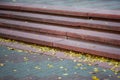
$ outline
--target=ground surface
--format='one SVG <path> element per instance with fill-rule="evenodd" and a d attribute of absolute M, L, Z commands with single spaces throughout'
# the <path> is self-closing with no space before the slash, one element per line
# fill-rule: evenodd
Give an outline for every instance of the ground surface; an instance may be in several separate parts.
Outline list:
<path fill-rule="evenodd" d="M 14 2 L 18 3 L 16 2 L 21 3 L 28 3 L 32 4 L 30 3 L 35 4 L 43 4 L 47 5 L 60 6 L 77 7 L 75 8 L 86 8 L 99 9 L 103 9 L 101 10 L 105 9 L 116 10 L 120 10 L 120 0 L 0 0 L 2 2 Z"/>
<path fill-rule="evenodd" d="M 64 59 L 58 58 L 54 56 L 50 56 L 43 54 L 39 53 L 35 54 L 24 52 L 20 51 L 22 50 L 17 50 L 9 48 L 4 46 L 0 46 L 0 80 L 120 80 L 120 72 L 117 73 L 117 74 L 109 69 L 107 69 L 97 66 L 93 66 L 86 63 L 82 64 L 84 63 L 79 62 L 69 59 Z M 2 2 L 13 2 L 28 3 L 43 4 L 47 5 L 64 6 L 74 7 L 83 8 L 90 8 L 105 9 L 120 10 L 120 1 L 118 0 L 0 0 Z"/>
<path fill-rule="evenodd" d="M 72 60 L 64 59 L 57 58 L 53 56 L 49 56 L 44 54 L 36 53 L 38 54 L 26 53 L 19 50 L 10 49 L 10 48 L 4 46 L 0 46 L 0 80 L 100 80 L 119 80 L 120 74 L 120 73 L 116 74 L 110 70 L 109 69 L 105 69 L 101 67 L 95 66 L 91 66 L 87 64 L 79 63 L 81 62 L 76 62 Z M 97 79 L 98 78 L 100 79 Z"/>

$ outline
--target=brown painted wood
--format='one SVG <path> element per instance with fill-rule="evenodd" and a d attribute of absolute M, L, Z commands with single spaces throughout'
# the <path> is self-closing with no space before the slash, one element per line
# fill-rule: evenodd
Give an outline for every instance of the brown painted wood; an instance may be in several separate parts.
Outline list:
<path fill-rule="evenodd" d="M 7 38 L 18 40 L 21 40 L 27 42 L 34 43 L 42 45 L 53 46 L 51 47 L 56 47 L 64 49 L 72 50 L 81 52 L 88 53 L 101 56 L 112 58 L 120 60 L 120 49 L 116 47 L 107 46 L 105 45 L 101 45 L 94 43 L 79 41 L 69 40 L 53 37 L 52 37 L 41 35 L 36 34 L 32 33 L 18 31 L 12 30 L 1 28 L 0 29 L 0 36 Z"/>
<path fill-rule="evenodd" d="M 97 55 L 116 59 L 120 60 L 120 33 L 120 11 L 110 10 L 105 10 L 85 9 L 80 9 L 76 8 L 76 9 L 73 8 L 52 6 L 44 5 L 30 5 L 18 3 L 0 3 L 0 17 L 3 19 L 0 19 L 0 36 L 3 37 L 18 40 L 37 44 L 54 47 L 70 50 Z M 60 36 L 65 36 L 65 38 L 61 37 L 57 37 Z M 95 19 L 98 18 L 100 19 Z M 43 33 L 45 34 L 40 34 Z"/>
<path fill-rule="evenodd" d="M 7 9 L 11 10 L 24 11 L 34 12 L 43 13 L 57 14 L 62 15 L 77 16 L 92 17 L 104 18 L 111 19 L 115 19 L 120 20 L 120 11 L 118 10 L 106 10 L 92 9 L 84 9 L 74 8 L 66 7 L 52 6 L 46 5 L 32 4 L 31 5 L 20 3 L 2 3 L 1 1 L 0 5 L 0 9 Z"/>
<path fill-rule="evenodd" d="M 91 30 L 77 29 L 65 27 L 52 25 L 42 24 L 27 22 L 13 20 L 1 19 L 0 20 L 0 26 L 15 29 L 13 28 L 20 30 L 24 30 L 34 32 L 38 32 L 38 33 L 40 32 L 50 34 L 48 35 L 53 34 L 57 36 L 58 35 L 74 38 L 77 39 L 81 40 L 80 39 L 89 41 L 94 42 L 103 43 L 104 45 L 104 43 L 113 45 L 120 46 L 120 38 L 119 34 L 108 33 L 104 32 L 93 31 Z"/>
<path fill-rule="evenodd" d="M 0 17 L 7 18 L 9 18 L 21 20 L 29 21 L 45 23 L 55 24 L 69 26 L 76 27 L 81 28 L 79 27 L 84 27 L 94 29 L 107 30 L 109 31 L 120 32 L 120 23 L 118 22 L 105 21 L 99 20 L 94 20 L 86 19 L 76 18 L 66 17 L 53 15 L 41 14 L 30 13 L 22 12 L 6 11 L 0 10 Z"/>

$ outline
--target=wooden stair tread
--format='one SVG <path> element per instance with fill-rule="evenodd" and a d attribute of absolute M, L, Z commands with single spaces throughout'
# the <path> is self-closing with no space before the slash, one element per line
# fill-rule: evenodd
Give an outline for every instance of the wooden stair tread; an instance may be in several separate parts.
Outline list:
<path fill-rule="evenodd" d="M 102 10 L 94 9 L 90 9 L 82 8 L 84 9 L 66 7 L 58 6 L 41 5 L 37 4 L 30 4 L 16 3 L 1 2 L 0 5 L 0 9 L 6 9 L 13 10 L 24 11 L 37 12 L 42 13 L 40 12 L 45 13 L 49 13 L 54 14 L 65 15 L 74 16 L 78 16 L 93 17 L 103 18 L 114 19 L 120 19 L 120 11 L 116 10 Z"/>
<path fill-rule="evenodd" d="M 118 22 L 104 21 L 100 20 L 96 20 L 82 19 L 67 17 L 51 15 L 43 14 L 32 13 L 20 12 L 10 11 L 6 11 L 0 10 L 0 16 L 3 17 L 12 18 L 24 20 L 33 21 L 48 23 L 63 25 L 71 26 L 80 27 L 84 27 L 98 29 L 108 30 L 115 31 L 120 31 L 120 23 Z"/>
<path fill-rule="evenodd" d="M 97 55 L 116 59 L 120 60 L 120 11 L 110 10 L 104 10 L 86 9 L 70 8 L 66 7 L 42 5 L 32 4 L 32 5 L 20 3 L 0 3 L 0 18 L 1 16 L 0 23 L 0 36 L 3 37 L 18 40 L 37 44 L 42 45 L 60 48 L 70 50 Z"/>
<path fill-rule="evenodd" d="M 71 50 L 78 51 L 82 52 L 89 53 L 93 54 L 107 57 L 116 59 L 120 60 L 120 49 L 116 47 L 108 46 L 100 44 L 93 43 L 80 41 L 69 40 L 60 38 L 45 36 L 46 35 L 41 35 L 33 33 L 24 32 L 13 30 L 6 29 L 2 28 L 0 28 L 0 36 L 13 39 L 20 40 L 27 42 L 29 42 L 39 44 L 46 45 L 47 43 L 47 46 L 57 47 L 59 48 Z"/>
<path fill-rule="evenodd" d="M 120 39 L 120 38 L 119 34 L 108 33 L 104 32 L 100 32 L 88 30 L 81 29 L 77 29 L 65 27 L 52 25 L 42 24 L 35 23 L 29 22 L 20 21 L 12 20 L 4 19 L 0 19 L 0 26 L 6 26 L 11 28 L 15 28 L 19 29 L 28 30 L 36 32 L 36 31 L 39 32 L 44 32 L 50 34 L 48 33 L 61 35 L 66 36 L 70 37 L 68 36 L 75 38 L 75 37 L 78 38 L 86 39 L 95 41 L 109 43 L 117 45 L 120 45 L 119 43 Z"/>

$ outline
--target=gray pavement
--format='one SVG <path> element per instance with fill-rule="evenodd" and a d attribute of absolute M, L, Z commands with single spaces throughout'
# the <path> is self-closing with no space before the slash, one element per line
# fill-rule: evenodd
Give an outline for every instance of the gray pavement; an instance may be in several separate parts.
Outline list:
<path fill-rule="evenodd" d="M 44 54 L 36 54 L 23 52 L 19 50 L 16 50 L 12 48 L 8 48 L 4 46 L 0 46 L 0 80 L 119 80 L 120 76 L 120 73 L 115 74 L 114 72 L 109 69 L 101 68 L 103 67 L 94 66 L 86 64 L 84 64 L 80 62 L 75 62 L 72 60 L 58 58 L 53 56 L 49 56 Z"/>
<path fill-rule="evenodd" d="M 116 10 L 120 10 L 120 0 L 0 0 L 0 2 L 8 2 L 19 3 L 23 3 L 38 4 L 50 5 L 57 6 L 64 6 L 73 7 L 84 8 L 88 8 L 101 9 L 105 9 Z"/>

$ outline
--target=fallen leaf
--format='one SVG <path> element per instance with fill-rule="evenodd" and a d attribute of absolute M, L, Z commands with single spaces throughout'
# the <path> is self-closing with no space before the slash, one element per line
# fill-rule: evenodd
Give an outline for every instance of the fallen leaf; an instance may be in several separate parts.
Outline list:
<path fill-rule="evenodd" d="M 61 78 L 63 77 L 58 77 L 59 80 L 63 79 Z"/>
<path fill-rule="evenodd" d="M 117 78 L 120 78 L 120 76 L 117 76 Z"/>
<path fill-rule="evenodd" d="M 40 66 L 36 66 L 33 68 L 38 69 L 40 70 L 41 69 Z"/>
<path fill-rule="evenodd" d="M 18 70 L 14 69 L 13 72 L 16 72 Z"/>
<path fill-rule="evenodd" d="M 5 65 L 2 63 L 0 63 L 0 66 L 3 67 Z"/>
<path fill-rule="evenodd" d="M 65 67 L 61 66 L 60 65 L 60 69 L 63 69 Z"/>
<path fill-rule="evenodd" d="M 62 74 L 65 76 L 66 76 L 69 74 L 67 73 Z"/>
<path fill-rule="evenodd" d="M 99 69 L 98 68 L 94 68 L 94 72 L 99 72 Z"/>
<path fill-rule="evenodd" d="M 51 64 L 48 64 L 49 69 L 50 68 L 51 68 L 55 67 Z"/>
<path fill-rule="evenodd" d="M 77 63 L 77 66 L 82 66 L 82 64 L 81 63 Z"/>
<path fill-rule="evenodd" d="M 92 80 L 101 80 L 96 76 L 92 76 Z"/>
<path fill-rule="evenodd" d="M 26 57 L 24 57 L 24 61 L 28 61 L 29 59 Z"/>

